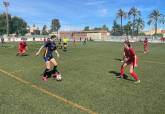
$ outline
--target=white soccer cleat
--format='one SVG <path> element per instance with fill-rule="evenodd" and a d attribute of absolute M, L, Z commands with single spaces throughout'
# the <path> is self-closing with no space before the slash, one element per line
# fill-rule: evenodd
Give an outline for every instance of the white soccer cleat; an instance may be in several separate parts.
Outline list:
<path fill-rule="evenodd" d="M 58 81 L 61 81 L 62 79 L 61 73 L 60 75 L 59 73 L 56 77 L 57 82 Z"/>
<path fill-rule="evenodd" d="M 139 80 L 135 82 L 135 84 L 139 84 L 140 82 L 140 80 Z"/>

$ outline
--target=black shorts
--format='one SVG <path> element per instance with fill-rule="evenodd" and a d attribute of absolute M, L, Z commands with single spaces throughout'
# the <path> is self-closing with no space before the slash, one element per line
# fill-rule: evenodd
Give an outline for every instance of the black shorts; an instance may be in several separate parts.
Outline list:
<path fill-rule="evenodd" d="M 45 62 L 50 61 L 53 57 L 53 55 L 47 55 L 49 56 L 45 56 L 44 59 Z"/>
<path fill-rule="evenodd" d="M 62 43 L 65 45 L 67 45 L 67 43 Z"/>

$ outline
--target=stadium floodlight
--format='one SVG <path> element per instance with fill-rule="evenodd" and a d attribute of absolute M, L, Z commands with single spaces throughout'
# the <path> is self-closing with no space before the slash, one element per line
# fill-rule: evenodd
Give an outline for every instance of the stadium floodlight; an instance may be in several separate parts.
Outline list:
<path fill-rule="evenodd" d="M 5 1 L 4 0 L 3 4 L 6 10 L 6 25 L 7 23 L 6 29 L 6 33 L 8 37 L 9 34 L 9 25 L 8 16 L 8 12 L 9 2 Z"/>

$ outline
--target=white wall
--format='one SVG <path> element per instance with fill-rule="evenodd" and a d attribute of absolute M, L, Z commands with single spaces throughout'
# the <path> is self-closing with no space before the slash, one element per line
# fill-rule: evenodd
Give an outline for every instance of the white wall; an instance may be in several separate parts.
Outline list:
<path fill-rule="evenodd" d="M 87 33 L 87 37 L 90 38 L 94 39 L 95 40 L 101 40 L 101 33 Z"/>

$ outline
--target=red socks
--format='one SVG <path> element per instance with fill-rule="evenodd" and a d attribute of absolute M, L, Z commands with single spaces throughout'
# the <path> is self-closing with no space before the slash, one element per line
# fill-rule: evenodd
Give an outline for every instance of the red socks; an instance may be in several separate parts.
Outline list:
<path fill-rule="evenodd" d="M 134 72 L 130 73 L 135 80 L 138 81 L 139 79 L 136 73 L 133 71 Z M 124 68 L 122 66 L 120 70 L 120 75 L 123 76 L 124 74 Z"/>
<path fill-rule="evenodd" d="M 120 70 L 120 75 L 123 76 L 124 74 L 124 68 L 122 66 Z"/>
<path fill-rule="evenodd" d="M 131 74 L 133 78 L 137 81 L 139 80 L 139 79 L 136 73 L 134 72 L 131 73 Z"/>

